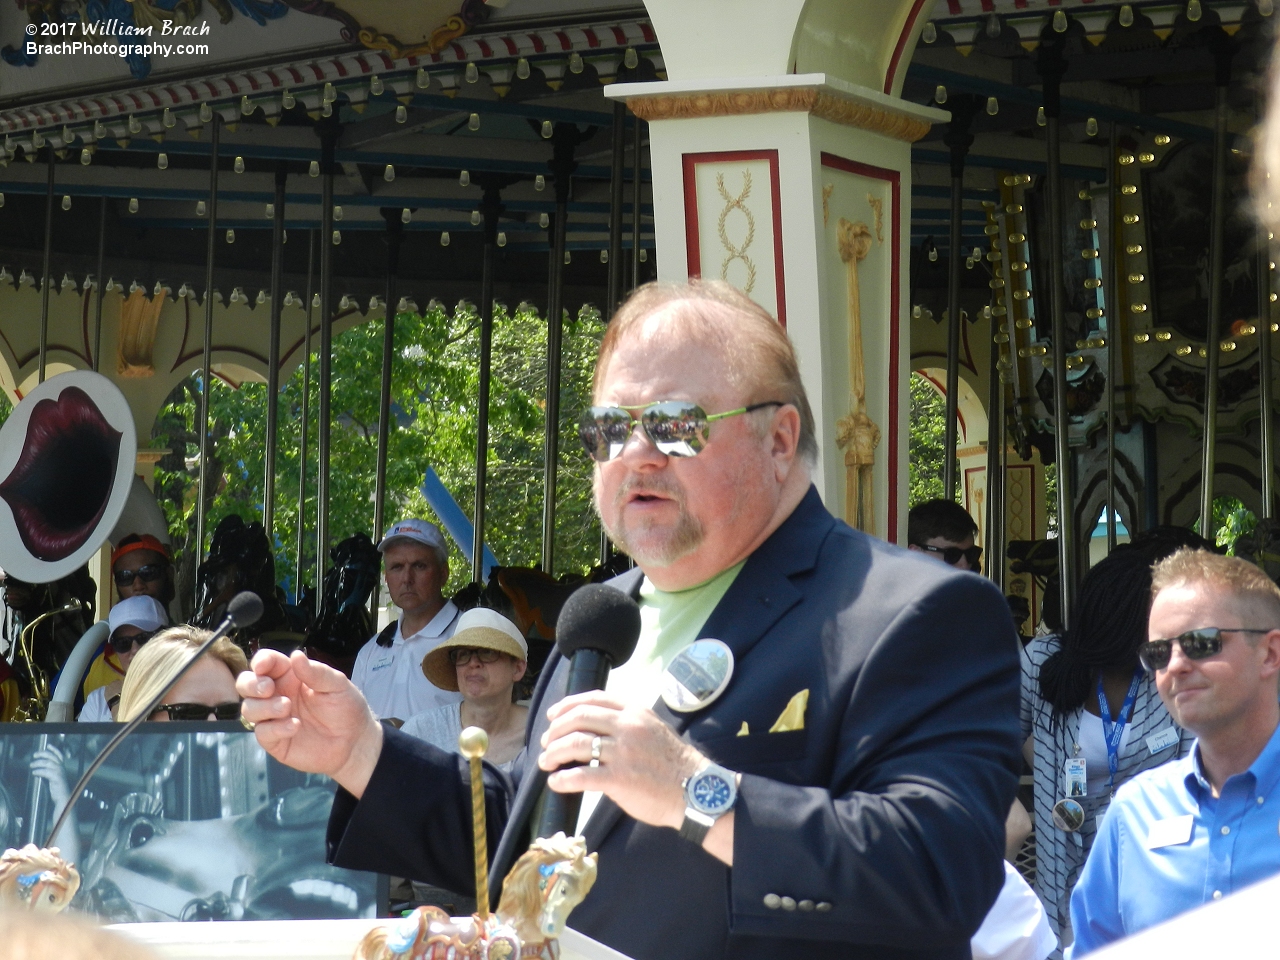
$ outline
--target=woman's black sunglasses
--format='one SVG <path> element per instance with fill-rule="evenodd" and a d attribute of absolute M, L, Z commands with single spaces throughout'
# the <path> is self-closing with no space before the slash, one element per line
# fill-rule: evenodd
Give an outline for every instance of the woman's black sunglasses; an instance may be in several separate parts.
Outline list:
<path fill-rule="evenodd" d="M 146 631 L 126 637 L 117 631 L 110 639 L 110 644 L 115 653 L 122 654 L 128 652 L 135 643 L 140 647 L 149 641 L 159 631 Z"/>
<path fill-rule="evenodd" d="M 772 406 L 784 406 L 783 401 L 767 401 L 716 414 L 708 414 L 697 404 L 686 401 L 661 401 L 643 406 L 630 407 L 610 406 L 593 406 L 584 413 L 579 422 L 579 437 L 588 454 L 598 462 L 606 462 L 619 456 L 633 432 L 637 421 L 645 435 L 662 454 L 674 457 L 692 457 L 701 452 L 708 440 L 709 423 Z"/>
<path fill-rule="evenodd" d="M 159 580 L 165 570 L 162 564 L 145 564 L 135 570 L 123 569 L 114 572 L 113 576 L 117 587 L 124 587 L 133 583 L 135 579 L 140 577 L 143 582 L 150 583 Z"/>
<path fill-rule="evenodd" d="M 241 712 L 241 705 L 239 701 L 221 703 L 213 706 L 195 703 L 160 704 L 153 713 L 166 712 L 171 721 L 203 721 L 211 718 L 224 721 L 239 719 Z"/>
<path fill-rule="evenodd" d="M 1168 668 L 1172 654 L 1172 646 L 1176 642 L 1188 659 L 1197 661 L 1206 659 L 1219 653 L 1222 648 L 1222 633 L 1250 633 L 1265 634 L 1276 628 L 1228 628 L 1208 627 L 1186 632 L 1174 638 L 1153 640 L 1144 643 L 1138 648 L 1139 660 L 1146 670 L 1153 673 Z"/>

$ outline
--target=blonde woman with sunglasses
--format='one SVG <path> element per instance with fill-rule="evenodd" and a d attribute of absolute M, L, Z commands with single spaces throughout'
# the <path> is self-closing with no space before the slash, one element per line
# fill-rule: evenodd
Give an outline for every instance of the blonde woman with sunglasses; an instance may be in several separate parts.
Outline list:
<path fill-rule="evenodd" d="M 153 721 L 235 719 L 239 716 L 239 697 L 235 689 L 235 677 L 249 667 L 246 656 L 231 640 L 222 638 L 174 684 L 160 705 L 149 719 Z M 210 632 L 181 624 L 157 634 L 136 655 L 126 676 L 117 713 L 118 722 L 129 722 L 163 689 L 209 637 Z"/>

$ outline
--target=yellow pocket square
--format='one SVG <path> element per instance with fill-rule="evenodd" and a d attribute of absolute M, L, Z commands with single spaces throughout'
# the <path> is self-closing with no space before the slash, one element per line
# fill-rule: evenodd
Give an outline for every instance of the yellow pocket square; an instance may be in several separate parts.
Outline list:
<path fill-rule="evenodd" d="M 805 714 L 810 691 L 806 688 L 794 695 L 768 732 L 772 733 L 800 731 L 805 729 Z"/>

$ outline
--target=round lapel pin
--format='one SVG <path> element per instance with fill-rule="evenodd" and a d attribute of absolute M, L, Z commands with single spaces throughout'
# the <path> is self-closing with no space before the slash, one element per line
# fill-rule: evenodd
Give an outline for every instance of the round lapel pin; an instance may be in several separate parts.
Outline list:
<path fill-rule="evenodd" d="M 688 713 L 701 710 L 717 700 L 728 686 L 734 670 L 734 657 L 730 648 L 718 639 L 704 638 L 695 641 L 678 654 L 663 674 L 661 696 L 668 708 L 679 713 Z"/>

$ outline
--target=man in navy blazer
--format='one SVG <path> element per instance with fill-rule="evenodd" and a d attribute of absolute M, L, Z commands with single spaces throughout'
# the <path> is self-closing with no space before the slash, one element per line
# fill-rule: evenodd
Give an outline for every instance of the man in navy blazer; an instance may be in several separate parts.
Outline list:
<path fill-rule="evenodd" d="M 790 341 L 768 314 L 722 283 L 642 287 L 612 320 L 597 363 L 593 406 L 581 431 L 596 464 L 595 499 L 605 530 L 639 565 L 613 584 L 640 598 L 643 629 L 623 686 L 566 698 L 566 662 L 552 656 L 534 693 L 527 747 L 510 777 L 486 767 L 486 796 L 496 879 L 527 844 L 536 764 L 557 792 L 597 791 L 604 796 L 584 824 L 588 847 L 599 852 L 599 879 L 569 925 L 637 959 L 962 957 L 1003 883 L 1004 822 L 1019 770 L 1017 647 L 1003 598 L 988 581 L 912 555 L 850 528 L 827 513 L 810 479 L 818 445 Z M 329 858 L 339 865 L 406 876 L 464 892 L 474 887 L 466 761 L 380 725 L 344 676 L 302 656 L 261 651 L 238 683 L 262 746 L 284 763 L 335 777 L 340 786 L 329 825 Z M 732 649 L 737 667 L 724 694 L 699 712 L 676 714 L 653 696 L 653 682 L 677 651 L 697 637 L 718 638 Z M 698 783 L 718 783 L 718 799 L 699 807 Z"/>

